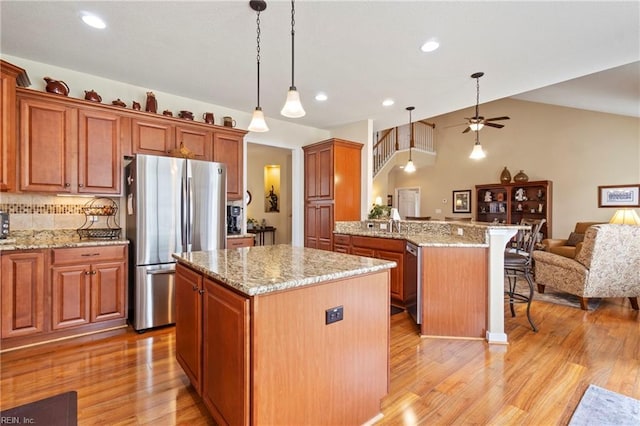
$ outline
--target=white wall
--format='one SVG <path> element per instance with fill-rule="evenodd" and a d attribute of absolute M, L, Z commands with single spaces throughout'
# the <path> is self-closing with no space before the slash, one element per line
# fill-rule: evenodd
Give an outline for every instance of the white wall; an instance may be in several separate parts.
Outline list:
<path fill-rule="evenodd" d="M 435 165 L 419 169 L 414 175 L 408 175 L 400 171 L 379 179 L 393 184 L 386 187 L 386 182 L 376 185 L 391 191 L 396 187 L 420 186 L 422 190 L 421 214 L 438 218 L 452 216 L 451 201 L 452 190 L 475 189 L 476 184 L 499 183 L 499 175 L 506 165 L 513 177 L 521 169 L 529 176 L 529 180 L 552 180 L 553 186 L 552 236 L 565 239 L 577 221 L 608 221 L 616 209 L 597 207 L 597 189 L 599 185 L 640 184 L 640 119 L 636 118 L 510 99 L 505 99 L 481 105 L 480 112 L 485 117 L 509 115 L 511 120 L 499 122 L 505 125 L 503 129 L 487 128 L 480 131 L 480 141 L 488 156 L 480 161 L 468 159 L 474 142 L 473 132 L 461 134 L 465 127 L 465 118 L 473 114 L 471 108 L 428 119 L 436 124 L 437 159 Z M 436 209 L 442 209 L 441 214 L 435 213 Z"/>

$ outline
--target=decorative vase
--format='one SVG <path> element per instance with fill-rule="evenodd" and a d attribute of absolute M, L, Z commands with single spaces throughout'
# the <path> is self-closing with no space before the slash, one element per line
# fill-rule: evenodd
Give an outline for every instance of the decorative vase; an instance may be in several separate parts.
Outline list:
<path fill-rule="evenodd" d="M 520 170 L 514 177 L 514 182 L 528 182 L 529 178 L 528 177 L 523 171 L 524 170 Z"/>
<path fill-rule="evenodd" d="M 511 175 L 509 171 L 506 166 L 505 166 L 502 172 L 501 171 L 500 179 L 501 183 L 506 184 L 510 183 L 511 179 Z"/>

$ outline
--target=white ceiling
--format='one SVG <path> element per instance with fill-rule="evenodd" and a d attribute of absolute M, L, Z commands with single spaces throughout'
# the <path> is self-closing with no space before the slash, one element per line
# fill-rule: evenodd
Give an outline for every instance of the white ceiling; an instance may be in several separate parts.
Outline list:
<path fill-rule="evenodd" d="M 414 119 L 427 118 L 475 105 L 476 86 L 470 75 L 478 70 L 486 74 L 480 81 L 480 103 L 510 97 L 640 117 L 640 1 L 531 1 L 328 1 L 300 0 L 296 2 L 295 78 L 307 115 L 300 119 L 287 119 L 279 115 L 291 79 L 290 2 L 271 0 L 261 16 L 261 105 L 268 120 L 281 119 L 322 129 L 373 118 L 375 130 L 390 127 L 406 122 L 406 106 L 415 104 Z M 175 1 L 41 2 L 1 0 L 1 53 L 50 64 L 248 112 L 256 107 L 256 15 L 247 1 Z M 91 11 L 106 20 L 108 29 L 100 31 L 85 26 L 79 18 L 82 11 Z M 420 52 L 420 45 L 432 36 L 440 40 L 441 48 L 430 54 Z M 328 94 L 329 100 L 321 104 L 313 99 L 319 90 Z M 386 97 L 396 101 L 392 108 L 380 105 Z"/>

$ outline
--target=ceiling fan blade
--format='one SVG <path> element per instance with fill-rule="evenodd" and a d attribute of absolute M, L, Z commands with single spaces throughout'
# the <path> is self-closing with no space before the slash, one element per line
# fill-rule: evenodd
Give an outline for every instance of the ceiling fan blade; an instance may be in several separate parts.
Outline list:
<path fill-rule="evenodd" d="M 468 126 L 462 133 L 466 133 L 470 131 L 472 129 Z"/>
<path fill-rule="evenodd" d="M 488 122 L 484 122 L 485 126 L 487 126 L 497 128 L 503 128 L 504 126 L 505 125 L 494 123 Z"/>
<path fill-rule="evenodd" d="M 492 121 L 503 120 L 507 120 L 511 118 L 507 116 L 503 116 L 501 117 L 496 117 L 487 119 L 484 121 Z"/>

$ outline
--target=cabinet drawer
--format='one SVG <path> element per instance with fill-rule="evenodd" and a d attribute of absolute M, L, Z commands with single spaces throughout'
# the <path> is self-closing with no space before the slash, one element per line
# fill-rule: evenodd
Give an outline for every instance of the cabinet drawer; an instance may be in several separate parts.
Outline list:
<path fill-rule="evenodd" d="M 113 246 L 96 246 L 88 247 L 68 248 L 52 249 L 52 264 L 56 265 L 63 264 L 83 262 L 99 262 L 109 260 L 121 260 L 125 258 L 126 245 L 115 245 Z"/>
<path fill-rule="evenodd" d="M 229 249 L 245 247 L 250 247 L 254 246 L 254 240 L 251 236 L 246 238 L 227 238 L 227 248 Z"/>
<path fill-rule="evenodd" d="M 405 247 L 405 240 L 401 239 L 382 238 L 374 237 L 351 236 L 351 245 L 354 247 L 361 247 L 404 253 Z"/>
<path fill-rule="evenodd" d="M 351 236 L 342 234 L 334 234 L 334 244 L 337 245 L 343 245 L 347 246 L 351 244 Z"/>

